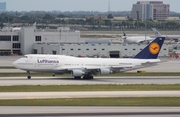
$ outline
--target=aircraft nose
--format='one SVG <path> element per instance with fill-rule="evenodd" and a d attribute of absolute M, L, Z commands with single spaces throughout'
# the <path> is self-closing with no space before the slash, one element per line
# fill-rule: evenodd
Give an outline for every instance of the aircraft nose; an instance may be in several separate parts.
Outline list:
<path fill-rule="evenodd" d="M 15 61 L 11 64 L 15 67 L 17 66 L 17 61 Z"/>

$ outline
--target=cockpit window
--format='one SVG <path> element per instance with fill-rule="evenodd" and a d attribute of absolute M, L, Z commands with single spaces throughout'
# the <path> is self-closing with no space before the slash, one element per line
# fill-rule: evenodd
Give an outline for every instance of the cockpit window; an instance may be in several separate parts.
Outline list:
<path fill-rule="evenodd" d="M 23 58 L 29 58 L 27 56 L 23 56 Z"/>

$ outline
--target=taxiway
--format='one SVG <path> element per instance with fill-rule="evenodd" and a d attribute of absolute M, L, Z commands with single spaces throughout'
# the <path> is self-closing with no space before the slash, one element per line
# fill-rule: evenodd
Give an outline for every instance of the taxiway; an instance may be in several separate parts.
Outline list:
<path fill-rule="evenodd" d="M 0 100 L 7 99 L 44 99 L 67 98 L 100 98 L 121 97 L 180 97 L 180 91 L 82 91 L 80 92 L 76 91 L 74 92 L 4 92 L 0 93 Z"/>
<path fill-rule="evenodd" d="M 70 85 L 77 84 L 75 85 L 93 84 L 180 84 L 180 76 L 140 76 L 132 77 L 134 76 L 128 77 L 129 76 L 113 77 L 96 77 L 92 80 L 86 80 L 80 79 L 82 80 L 77 80 L 73 78 L 67 77 L 61 77 L 55 76 L 57 77 L 33 77 L 31 78 L 33 79 L 29 80 L 25 77 L 0 77 L 0 86 L 4 86 L 21 85 Z"/>

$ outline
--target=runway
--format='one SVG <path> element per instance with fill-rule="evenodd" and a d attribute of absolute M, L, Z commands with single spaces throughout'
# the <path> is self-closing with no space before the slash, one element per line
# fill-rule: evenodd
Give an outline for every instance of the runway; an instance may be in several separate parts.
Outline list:
<path fill-rule="evenodd" d="M 21 107 L 14 106 L 16 107 L 6 107 L 2 106 L 4 107 L 0 107 L 0 116 L 9 117 L 19 117 L 30 116 L 28 117 L 37 116 L 35 117 L 40 116 L 46 117 L 53 116 L 66 116 L 71 117 L 78 116 L 93 117 L 91 116 L 106 117 L 117 117 L 121 116 L 134 117 L 150 117 L 154 116 L 159 117 L 179 117 L 180 115 L 180 107 L 92 107 L 81 107 L 83 106 L 75 107 L 70 107 L 72 106 L 66 107 L 28 107 L 26 106 Z"/>
<path fill-rule="evenodd" d="M 71 77 L 61 77 L 55 76 L 57 77 L 33 77 L 31 78 L 33 79 L 29 80 L 25 77 L 0 77 L 0 86 L 4 86 L 21 85 L 72 85 L 77 84 L 75 85 L 93 84 L 180 84 L 180 76 L 140 76 L 132 77 L 134 76 L 129 77 L 125 76 L 121 77 L 96 77 L 92 80 L 86 80 L 80 79 L 82 80 L 77 80 Z"/>

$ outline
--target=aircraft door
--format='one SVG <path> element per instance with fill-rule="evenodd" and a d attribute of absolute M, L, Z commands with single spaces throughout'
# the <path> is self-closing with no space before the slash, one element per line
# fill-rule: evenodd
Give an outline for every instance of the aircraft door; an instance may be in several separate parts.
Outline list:
<path fill-rule="evenodd" d="M 84 62 L 81 61 L 80 63 L 80 67 L 83 68 L 84 66 Z"/>
<path fill-rule="evenodd" d="M 33 61 L 34 65 L 34 67 L 38 67 L 37 58 L 30 57 L 32 58 L 29 58 Z"/>
<path fill-rule="evenodd" d="M 57 66 L 61 63 L 54 63 L 54 66 L 57 67 L 59 67 Z"/>

